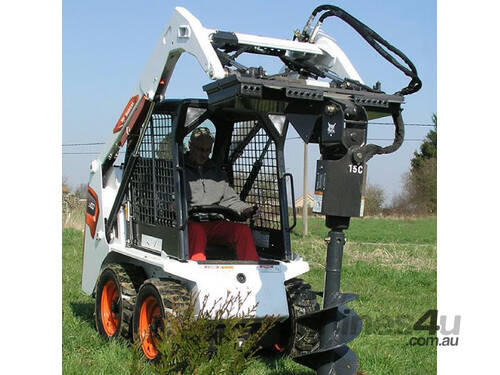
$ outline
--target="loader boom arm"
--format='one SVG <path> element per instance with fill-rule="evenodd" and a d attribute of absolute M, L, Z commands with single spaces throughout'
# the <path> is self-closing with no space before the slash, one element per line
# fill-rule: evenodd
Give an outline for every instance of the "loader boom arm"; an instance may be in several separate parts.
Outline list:
<path fill-rule="evenodd" d="M 144 105 L 144 101 L 150 103 L 163 100 L 164 96 L 177 62 L 182 54 L 186 52 L 194 56 L 207 76 L 213 80 L 225 78 L 230 72 L 225 63 L 219 58 L 220 51 L 216 50 L 216 46 L 238 49 L 246 49 L 244 52 L 274 55 L 291 62 L 298 61 L 311 61 L 310 66 L 318 66 L 320 71 L 326 72 L 333 69 L 338 76 L 351 79 L 362 83 L 361 78 L 347 57 L 336 43 L 326 35 L 321 34 L 312 42 L 306 42 L 267 37 L 249 34 L 220 31 L 203 27 L 200 21 L 187 10 L 181 7 L 176 7 L 166 27 L 146 64 L 145 68 L 126 108 L 115 127 L 113 134 L 99 158 L 100 165 L 112 164 L 132 128 L 137 125 L 133 120 L 141 119 L 145 121 L 150 120 L 142 114 L 138 114 L 137 111 L 146 111 L 150 105 Z M 131 103 L 133 98 L 137 99 Z"/>

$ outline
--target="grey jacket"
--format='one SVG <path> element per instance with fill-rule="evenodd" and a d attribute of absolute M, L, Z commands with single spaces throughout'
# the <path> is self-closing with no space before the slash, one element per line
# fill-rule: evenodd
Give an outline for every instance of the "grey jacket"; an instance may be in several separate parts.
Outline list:
<path fill-rule="evenodd" d="M 196 166 L 189 163 L 188 154 L 185 157 L 185 174 L 187 182 L 187 186 L 188 206 L 203 205 L 219 205 L 230 208 L 241 214 L 243 210 L 252 206 L 240 200 L 239 196 L 228 183 L 227 177 L 225 172 L 210 159 L 201 167 Z"/>

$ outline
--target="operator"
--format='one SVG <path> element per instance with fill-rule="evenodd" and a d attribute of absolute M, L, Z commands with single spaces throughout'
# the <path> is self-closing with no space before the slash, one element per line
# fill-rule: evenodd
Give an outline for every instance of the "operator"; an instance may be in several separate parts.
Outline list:
<path fill-rule="evenodd" d="M 220 205 L 234 210 L 247 219 L 257 214 L 253 207 L 242 201 L 229 184 L 225 172 L 212 161 L 209 157 L 214 142 L 214 138 L 207 127 L 201 127 L 193 130 L 189 143 L 189 150 L 186 154 L 185 161 L 186 167 L 185 172 L 188 185 L 188 206 L 207 205 Z M 235 248 L 238 260 L 250 260 L 255 261 L 259 260 L 250 228 L 246 225 L 241 223 L 235 223 L 224 220 L 204 221 L 196 221 L 191 218 L 188 222 L 189 255 L 191 260 L 206 260 L 206 244 L 223 245 L 229 244 Z"/>

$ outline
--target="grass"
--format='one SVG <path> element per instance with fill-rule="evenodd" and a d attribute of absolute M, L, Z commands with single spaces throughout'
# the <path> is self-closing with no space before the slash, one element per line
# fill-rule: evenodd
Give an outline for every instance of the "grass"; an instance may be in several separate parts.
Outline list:
<path fill-rule="evenodd" d="M 345 246 L 341 290 L 359 294 L 361 298 L 349 304 L 363 318 L 363 329 L 361 335 L 349 344 L 359 357 L 362 370 L 368 375 L 412 374 L 427 375 L 436 373 L 436 348 L 431 346 L 408 346 L 409 337 L 423 335 L 412 330 L 413 325 L 425 311 L 436 308 L 436 218 L 401 219 L 365 218 L 352 220 L 346 235 L 348 241 Z M 94 327 L 93 318 L 94 300 L 81 292 L 81 263 L 82 231 L 71 229 L 63 229 L 63 293 L 62 297 L 63 315 L 63 374 L 131 374 L 132 353 L 127 343 L 100 339 Z M 302 239 L 300 220 L 292 236 L 292 247 L 310 263 L 311 271 L 303 277 L 318 291 L 323 289 L 325 251 L 326 247 L 323 241 L 328 232 L 321 218 L 311 218 L 309 222 L 309 235 Z M 243 375 L 314 375 L 314 372 L 288 359 L 274 358 L 262 358 Z M 140 361 L 134 374 L 151 374 L 147 364 Z"/>

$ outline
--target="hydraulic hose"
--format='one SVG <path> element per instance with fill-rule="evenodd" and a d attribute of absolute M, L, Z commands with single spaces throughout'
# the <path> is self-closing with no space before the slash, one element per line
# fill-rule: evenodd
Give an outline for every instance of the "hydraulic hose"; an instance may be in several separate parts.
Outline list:
<path fill-rule="evenodd" d="M 302 35 L 304 38 L 307 34 L 307 39 L 313 40 L 319 30 L 320 26 L 326 18 L 334 16 L 339 18 L 350 25 L 353 28 L 383 57 L 400 70 L 407 76 L 411 78 L 409 85 L 394 94 L 402 96 L 415 93 L 422 87 L 422 83 L 419 77 L 415 66 L 406 55 L 389 43 L 378 34 L 366 25 L 342 9 L 332 5 L 321 5 L 314 9 L 305 26 Z M 316 15 L 322 11 L 326 11 L 320 17 L 312 33 L 308 36 L 308 30 Z M 392 56 L 386 51 L 383 47 L 392 52 L 403 60 L 407 64 L 408 68 L 402 65 Z"/>
<path fill-rule="evenodd" d="M 398 113 L 392 115 L 395 127 L 395 131 L 394 140 L 392 144 L 388 146 L 384 147 L 377 145 L 373 144 L 369 144 L 353 149 L 353 161 L 358 165 L 369 160 L 375 155 L 388 154 L 396 151 L 402 144 L 404 140 L 404 123 L 402 118 L 401 111 L 396 112 Z"/>

